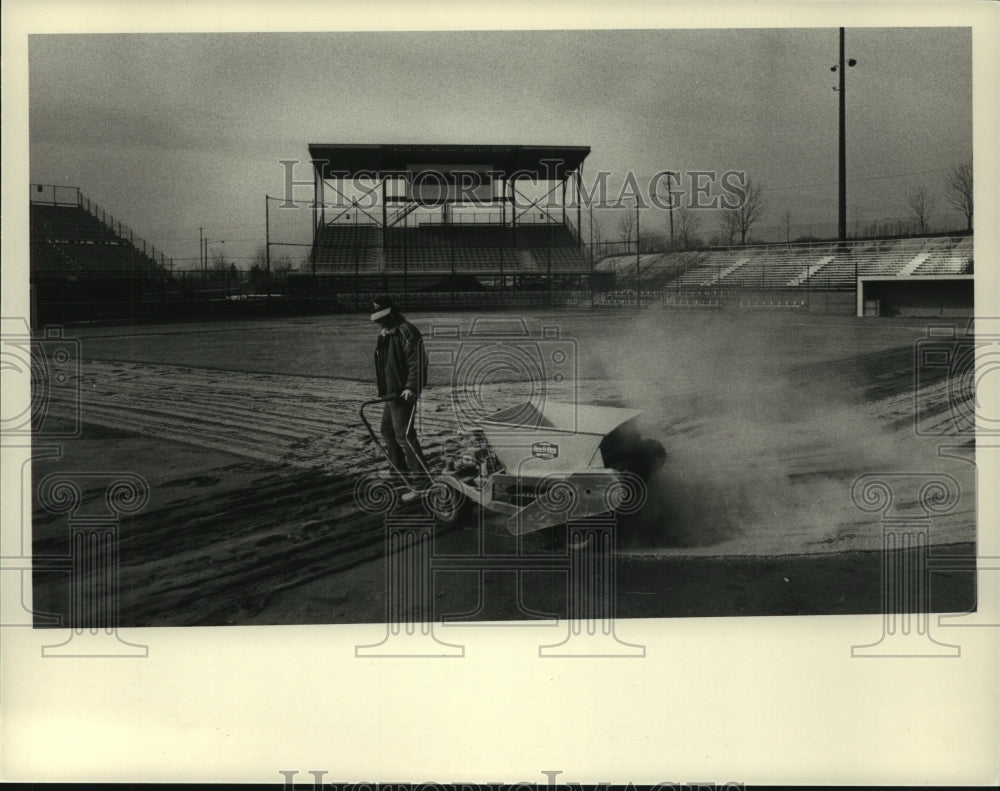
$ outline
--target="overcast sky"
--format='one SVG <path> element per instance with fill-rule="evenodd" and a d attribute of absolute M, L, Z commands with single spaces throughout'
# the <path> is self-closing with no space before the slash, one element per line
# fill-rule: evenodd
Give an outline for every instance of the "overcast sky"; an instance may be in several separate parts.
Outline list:
<path fill-rule="evenodd" d="M 615 189 L 630 168 L 646 180 L 658 170 L 742 170 L 767 186 L 769 211 L 762 223 L 783 227 L 787 210 L 799 232 L 836 229 L 837 194 L 837 85 L 838 30 L 828 29 L 745 30 L 271 34 L 38 35 L 29 38 L 30 174 L 32 182 L 75 185 L 185 267 L 197 259 L 199 225 L 211 239 L 224 239 L 226 254 L 244 263 L 264 238 L 264 194 L 281 195 L 284 181 L 283 159 L 308 160 L 308 143 L 494 143 L 592 146 L 584 178 L 608 169 Z M 848 220 L 906 216 L 905 193 L 920 184 L 939 191 L 949 169 L 972 154 L 971 34 L 967 28 L 847 29 L 847 55 L 859 61 L 848 73 Z M 276 219 L 273 238 L 302 241 L 309 233 L 305 211 Z M 664 228 L 665 214 L 651 210 L 643 221 Z M 702 232 L 714 232 L 716 219 L 705 217 Z M 937 212 L 953 212 L 941 194 Z M 311 178 L 304 163 L 296 177 Z"/>

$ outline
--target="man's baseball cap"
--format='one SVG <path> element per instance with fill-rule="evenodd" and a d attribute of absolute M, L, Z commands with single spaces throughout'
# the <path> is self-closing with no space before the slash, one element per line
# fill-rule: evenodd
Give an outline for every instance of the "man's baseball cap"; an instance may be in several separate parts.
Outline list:
<path fill-rule="evenodd" d="M 389 296 L 383 294 L 375 297 L 373 301 L 373 312 L 370 320 L 375 321 L 389 316 L 394 309 L 394 304 Z"/>

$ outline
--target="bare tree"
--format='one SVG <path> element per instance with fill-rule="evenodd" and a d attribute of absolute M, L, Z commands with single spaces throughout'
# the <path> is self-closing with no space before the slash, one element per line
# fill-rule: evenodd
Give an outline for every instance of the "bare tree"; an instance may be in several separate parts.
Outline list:
<path fill-rule="evenodd" d="M 604 242 L 603 227 L 599 217 L 592 217 L 592 237 L 594 245 L 599 247 Z"/>
<path fill-rule="evenodd" d="M 618 223 L 618 230 L 622 241 L 627 248 L 631 243 L 635 227 L 635 214 L 629 209 L 619 216 Z"/>
<path fill-rule="evenodd" d="M 639 244 L 640 252 L 645 253 L 660 252 L 666 250 L 669 244 L 668 238 L 662 233 L 654 231 L 642 231 L 639 236 Z"/>
<path fill-rule="evenodd" d="M 262 243 L 255 248 L 251 261 L 251 267 L 258 267 L 261 271 L 266 267 L 267 257 L 265 247 Z"/>
<path fill-rule="evenodd" d="M 949 172 L 947 197 L 952 206 L 965 215 L 967 223 L 967 230 L 971 232 L 973 228 L 973 171 L 971 158 L 965 162 L 956 166 Z"/>
<path fill-rule="evenodd" d="M 929 223 L 935 207 L 935 199 L 923 184 L 911 190 L 906 199 L 907 206 L 910 213 L 910 217 L 916 225 L 918 233 L 922 235 L 928 231 Z"/>
<path fill-rule="evenodd" d="M 224 251 L 213 251 L 211 255 L 211 267 L 213 271 L 222 272 L 229 270 L 230 266 L 230 262 L 226 260 Z"/>
<path fill-rule="evenodd" d="M 735 239 L 739 231 L 737 218 L 734 212 L 730 211 L 723 211 L 720 221 L 720 229 L 718 237 L 721 244 L 732 245 L 735 243 Z"/>
<path fill-rule="evenodd" d="M 740 238 L 740 244 L 746 244 L 752 228 L 763 214 L 766 208 L 766 200 L 764 187 L 760 182 L 752 180 L 748 177 L 743 186 L 743 197 L 735 208 L 723 208 L 721 225 L 724 232 L 730 240 L 730 245 L 737 234 Z"/>
<path fill-rule="evenodd" d="M 674 214 L 675 224 L 675 234 L 680 240 L 682 249 L 689 249 L 695 245 L 696 235 L 700 227 L 701 219 L 697 212 L 685 206 L 676 210 Z"/>
<path fill-rule="evenodd" d="M 270 264 L 270 270 L 272 281 L 282 282 L 287 279 L 288 273 L 292 270 L 293 266 L 290 256 L 286 255 L 282 255 L 272 260 Z"/>

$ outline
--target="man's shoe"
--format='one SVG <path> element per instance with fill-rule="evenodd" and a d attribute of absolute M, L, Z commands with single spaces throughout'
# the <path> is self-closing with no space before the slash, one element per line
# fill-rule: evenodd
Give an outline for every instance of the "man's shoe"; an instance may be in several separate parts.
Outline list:
<path fill-rule="evenodd" d="M 399 496 L 400 500 L 405 503 L 411 503 L 422 498 L 429 487 L 427 482 L 423 480 L 409 480 L 406 485 L 406 491 Z"/>
<path fill-rule="evenodd" d="M 408 488 L 400 497 L 401 502 L 406 503 L 411 503 L 417 501 L 424 493 L 425 489 L 415 488 Z"/>
<path fill-rule="evenodd" d="M 395 470 L 389 469 L 383 469 L 379 470 L 375 473 L 375 477 L 376 477 L 382 480 L 390 480 L 395 478 L 400 475 Z"/>

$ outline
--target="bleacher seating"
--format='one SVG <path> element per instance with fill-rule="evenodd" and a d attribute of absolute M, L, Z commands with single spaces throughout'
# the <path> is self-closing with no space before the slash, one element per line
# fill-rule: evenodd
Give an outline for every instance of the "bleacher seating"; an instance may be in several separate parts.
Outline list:
<path fill-rule="evenodd" d="M 737 290 L 852 289 L 857 276 L 896 276 L 938 274 L 960 274 L 968 271 L 972 255 L 972 237 L 957 236 L 800 243 L 641 254 L 638 263 L 640 289 L 650 293 L 686 290 Z M 376 271 L 382 274 L 407 272 L 414 274 L 520 275 L 587 275 L 591 265 L 568 227 L 556 224 L 518 226 L 427 223 L 413 227 L 341 226 L 322 230 L 317 248 L 317 266 L 331 272 Z M 636 254 L 615 254 L 595 262 L 595 273 L 613 273 L 621 287 L 635 286 Z"/>
<path fill-rule="evenodd" d="M 387 270 L 402 270 L 404 266 L 411 272 L 446 273 L 454 270 L 464 272 L 495 271 L 505 264 L 504 269 L 512 269 L 515 262 L 513 252 L 509 244 L 505 244 L 499 229 L 455 226 L 426 225 L 415 228 L 392 228 L 385 232 L 385 257 Z"/>
<path fill-rule="evenodd" d="M 887 276 L 941 274 L 960 274 L 966 271 L 972 256 L 972 237 L 932 237 L 894 240 L 851 241 L 845 244 L 834 242 L 805 245 L 780 245 L 641 255 L 640 260 L 640 276 L 643 287 L 681 289 L 705 287 L 775 289 L 803 287 L 816 288 L 853 288 L 855 276 Z M 596 264 L 597 271 L 613 271 L 627 282 L 635 277 L 635 254 L 609 256 Z"/>
<path fill-rule="evenodd" d="M 30 260 L 32 273 L 46 272 L 55 274 L 70 272 L 87 275 L 129 275 L 155 271 L 158 265 L 151 257 L 129 242 L 127 228 L 120 236 L 115 227 L 104 223 L 81 206 L 32 203 L 29 210 L 30 226 Z"/>
<path fill-rule="evenodd" d="M 117 241 L 118 237 L 114 230 L 79 206 L 72 206 L 37 204 L 30 204 L 30 222 L 32 235 L 37 238 L 52 240 L 81 241 Z"/>
<path fill-rule="evenodd" d="M 391 227 L 383 230 L 374 225 L 328 226 L 322 229 L 317 239 L 315 258 L 317 269 L 328 272 L 352 272 L 356 265 L 359 271 L 408 272 L 429 274 L 464 273 L 530 273 L 534 272 L 583 273 L 589 271 L 590 266 L 569 230 L 561 225 L 537 225 L 514 228 L 502 225 L 454 224 L 428 224 L 412 227 Z"/>
<path fill-rule="evenodd" d="M 915 271 L 915 275 L 940 275 L 961 274 L 965 272 L 973 251 L 972 237 L 953 238 L 949 237 L 938 239 L 938 243 L 928 250 L 929 256 Z"/>
<path fill-rule="evenodd" d="M 61 272 L 75 272 L 83 268 L 81 264 L 69 257 L 56 246 L 40 238 L 30 240 L 30 263 L 33 271 Z"/>
<path fill-rule="evenodd" d="M 317 271 L 352 269 L 357 267 L 359 271 L 369 272 L 378 269 L 378 239 L 373 225 L 327 225 L 320 231 L 315 251 L 315 262 Z"/>
<path fill-rule="evenodd" d="M 581 272 L 589 271 L 589 264 L 566 225 L 546 224 L 544 225 L 526 225 L 516 228 L 516 239 L 518 248 L 529 251 L 538 271 Z"/>

